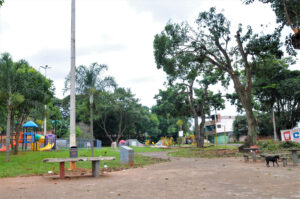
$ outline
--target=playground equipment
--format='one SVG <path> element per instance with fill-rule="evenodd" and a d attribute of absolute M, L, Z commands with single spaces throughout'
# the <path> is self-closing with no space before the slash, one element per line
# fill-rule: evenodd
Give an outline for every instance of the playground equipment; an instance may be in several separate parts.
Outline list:
<path fill-rule="evenodd" d="M 23 135 L 22 150 L 27 150 L 27 144 L 31 144 L 31 150 L 34 151 L 45 151 L 50 150 L 55 148 L 55 135 L 49 134 L 50 135 L 46 135 L 46 138 L 42 135 L 36 133 L 36 131 L 34 132 L 25 132 Z M 34 123 L 35 122 L 29 121 L 23 125 L 23 129 L 24 127 L 25 131 L 29 128 L 35 129 L 39 126 Z M 45 144 L 43 148 L 39 148 L 39 143 Z"/>
<path fill-rule="evenodd" d="M 4 144 L 3 146 L 0 150 L 0 152 L 3 152 L 7 150 L 6 146 Z M 16 144 L 16 141 L 13 141 L 13 146 L 17 145 Z M 11 145 L 10 143 L 10 147 L 11 149 Z"/>
<path fill-rule="evenodd" d="M 45 147 L 41 148 L 40 151 L 47 151 L 53 149 L 55 149 L 55 145 L 56 141 L 55 135 L 51 134 L 48 135 L 47 134 L 45 140 L 44 138 L 44 143 Z M 44 137 L 43 135 L 42 137 Z"/>
<path fill-rule="evenodd" d="M 55 135 L 49 134 L 45 136 L 38 134 L 36 130 L 38 126 L 33 121 L 29 121 L 23 125 L 23 129 L 24 133 L 20 131 L 20 137 L 18 143 L 22 144 L 22 148 L 23 152 L 25 149 L 25 152 L 29 146 L 31 151 L 46 151 L 51 150 L 56 148 L 56 139 Z M 7 147 L 3 144 L 2 143 L 0 150 L 0 152 L 3 152 L 7 150 Z M 11 138 L 13 141 L 13 147 L 14 145 L 15 147 L 16 143 L 14 136 L 17 134 L 13 134 Z M 33 131 L 34 132 L 28 132 L 29 129 Z M 40 144 L 42 144 L 43 148 L 40 148 Z M 1 139 L 2 141 L 2 136 Z M 11 144 L 10 147 L 11 149 Z"/>

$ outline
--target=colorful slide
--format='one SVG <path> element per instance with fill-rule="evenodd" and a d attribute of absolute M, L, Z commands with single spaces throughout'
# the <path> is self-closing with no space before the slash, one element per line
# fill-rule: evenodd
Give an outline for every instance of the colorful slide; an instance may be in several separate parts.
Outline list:
<path fill-rule="evenodd" d="M 0 149 L 0 152 L 6 151 L 6 146 L 2 145 L 4 146 Z"/>
<path fill-rule="evenodd" d="M 45 147 L 39 149 L 41 150 L 38 151 L 46 151 L 50 150 L 54 147 L 54 143 L 50 144 L 49 142 Z"/>

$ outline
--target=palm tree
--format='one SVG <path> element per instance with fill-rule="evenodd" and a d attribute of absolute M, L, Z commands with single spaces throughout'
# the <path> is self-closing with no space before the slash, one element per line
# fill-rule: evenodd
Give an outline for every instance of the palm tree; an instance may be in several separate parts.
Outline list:
<path fill-rule="evenodd" d="M 12 130 L 13 118 L 13 108 L 24 101 L 24 96 L 18 93 L 18 86 L 16 85 L 17 79 L 17 66 L 13 61 L 11 57 L 8 53 L 5 53 L 1 55 L 0 60 L 0 96 L 2 101 L 4 99 L 7 110 L 7 117 L 6 138 L 6 159 L 7 163 L 10 159 L 9 158 L 9 153 L 10 135 Z"/>
<path fill-rule="evenodd" d="M 90 121 L 90 132 L 91 152 L 91 156 L 95 155 L 94 154 L 94 146 L 93 142 L 94 138 L 93 128 L 94 110 L 94 97 L 97 92 L 103 91 L 108 88 L 111 87 L 116 87 L 116 85 L 115 81 L 113 77 L 107 76 L 103 78 L 100 75 L 103 70 L 107 70 L 107 65 L 100 64 L 96 63 L 92 63 L 89 67 L 82 65 L 76 68 L 76 91 L 78 94 L 82 94 L 88 96 L 89 98 Z M 67 77 L 66 82 L 66 87 L 68 85 L 69 77 Z"/>

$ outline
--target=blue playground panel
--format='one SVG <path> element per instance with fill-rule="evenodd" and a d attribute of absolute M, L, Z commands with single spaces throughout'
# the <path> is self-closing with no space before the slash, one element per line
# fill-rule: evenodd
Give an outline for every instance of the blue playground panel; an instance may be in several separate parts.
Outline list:
<path fill-rule="evenodd" d="M 34 133 L 30 132 L 26 132 L 28 133 L 24 133 L 23 136 L 23 143 L 33 143 L 34 141 Z M 28 135 L 32 137 L 31 138 L 30 140 L 27 140 L 27 137 Z"/>

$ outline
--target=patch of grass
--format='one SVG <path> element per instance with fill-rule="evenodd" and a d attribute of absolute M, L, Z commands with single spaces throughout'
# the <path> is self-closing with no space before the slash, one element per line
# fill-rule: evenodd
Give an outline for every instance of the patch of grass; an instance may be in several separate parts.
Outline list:
<path fill-rule="evenodd" d="M 235 157 L 238 153 L 237 147 L 231 146 L 211 146 L 213 147 L 203 148 L 184 148 L 178 149 L 174 152 L 170 152 L 169 155 L 174 157 L 178 157 L 197 158 L 206 158 L 225 157 Z"/>
<path fill-rule="evenodd" d="M 10 155 L 10 162 L 5 162 L 5 153 L 0 153 L 0 178 L 3 177 L 19 176 L 28 175 L 39 175 L 47 173 L 48 171 L 52 171 L 54 173 L 59 173 L 59 163 L 43 163 L 42 160 L 48 158 L 65 158 L 69 157 L 69 150 L 64 150 L 62 151 L 56 151 L 34 152 L 29 151 L 27 152 L 21 152 L 17 155 Z M 103 148 L 100 150 L 95 149 L 94 153 L 96 157 L 101 155 L 102 156 L 112 156 L 116 158 L 115 160 L 111 161 L 100 161 L 100 168 L 103 168 L 105 164 L 109 168 L 126 168 L 126 166 L 120 165 L 120 153 L 117 151 L 112 151 L 111 148 Z M 166 161 L 163 160 L 147 157 L 136 155 L 134 157 L 135 167 L 147 165 Z M 91 169 L 91 162 L 77 162 L 77 168 Z M 90 157 L 90 150 L 83 149 L 79 149 L 78 154 L 79 157 Z M 67 162 L 64 167 L 69 168 L 69 164 Z"/>
<path fill-rule="evenodd" d="M 145 152 L 161 152 L 170 150 L 172 148 L 165 148 L 149 147 L 130 147 L 133 148 L 134 152 L 140 153 Z"/>
<path fill-rule="evenodd" d="M 160 148 L 147 146 L 145 147 L 139 147 L 131 146 L 129 147 L 133 149 L 135 153 L 153 152 L 160 152 L 167 151 L 173 148 Z M 117 149 L 113 149 L 110 147 L 102 147 L 102 149 L 104 149 L 112 151 L 120 151 L 120 147 L 115 148 Z"/>

